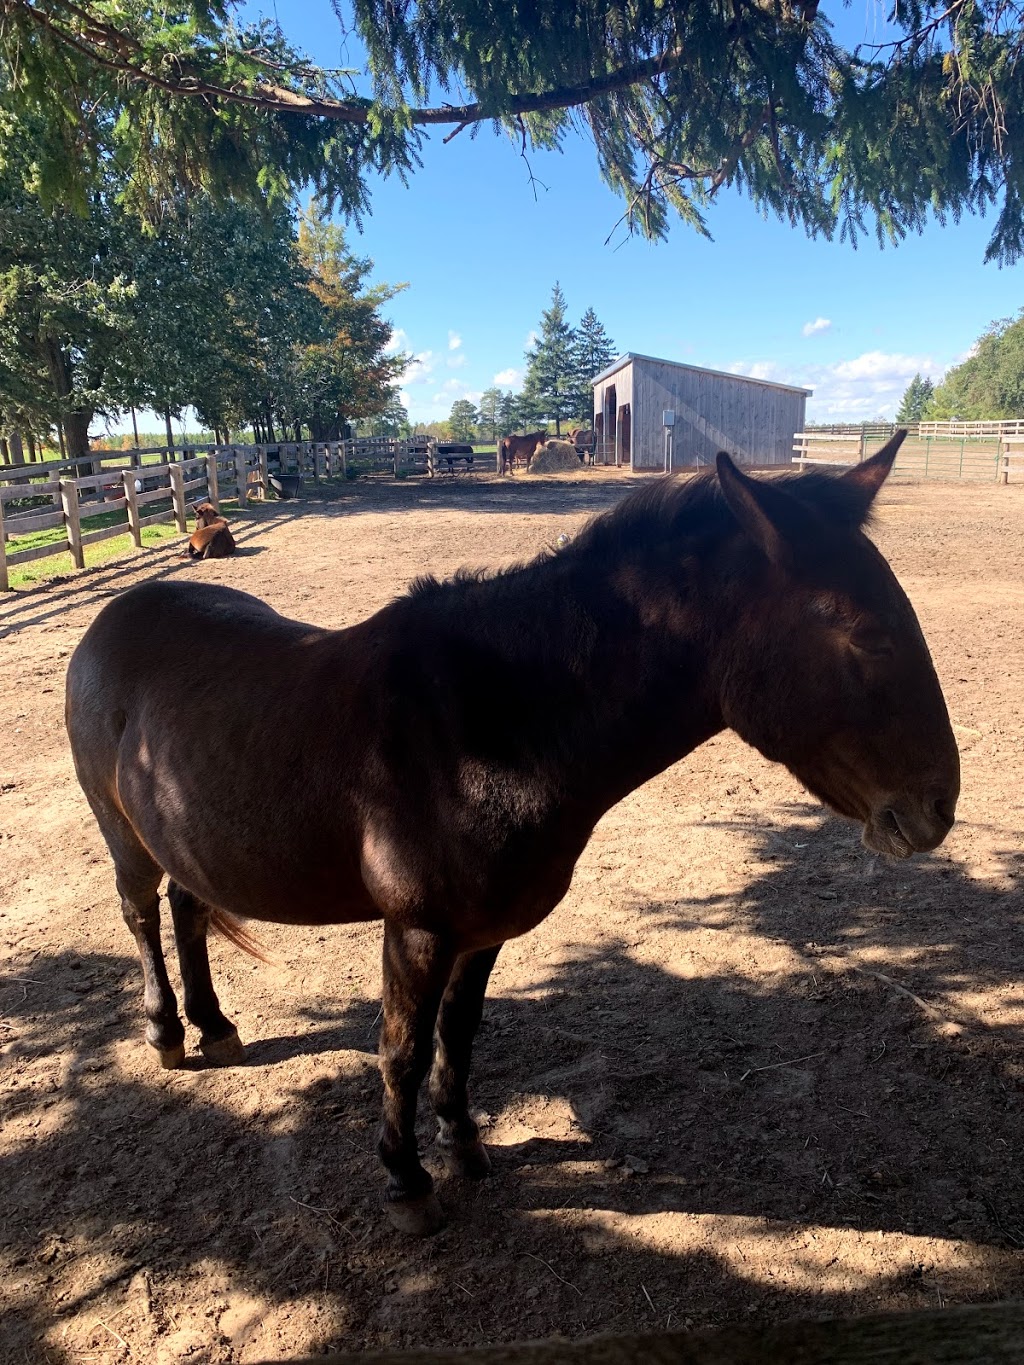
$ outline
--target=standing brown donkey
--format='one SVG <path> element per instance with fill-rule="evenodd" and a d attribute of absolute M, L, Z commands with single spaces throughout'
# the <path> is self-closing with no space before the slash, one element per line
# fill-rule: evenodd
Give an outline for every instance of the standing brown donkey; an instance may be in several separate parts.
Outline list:
<path fill-rule="evenodd" d="M 959 784 L 958 755 L 938 681 L 911 604 L 862 527 L 904 433 L 875 456 L 839 478 L 819 472 L 762 481 L 746 477 L 723 453 L 715 474 L 653 482 L 595 520 L 564 549 L 502 573 L 419 581 L 409 593 L 355 627 L 332 632 L 286 619 L 249 595 L 213 585 L 152 583 L 132 589 L 104 607 L 76 650 L 67 675 L 67 725 L 79 778 L 113 857 L 122 910 L 142 953 L 148 1040 L 166 1067 L 183 1063 L 185 1036 L 160 948 L 158 888 L 166 872 L 187 1017 L 201 1032 L 200 1047 L 216 1065 L 240 1061 L 244 1050 L 212 987 L 205 942 L 210 923 L 244 940 L 237 918 L 302 925 L 384 920 L 383 1124 L 379 1152 L 388 1172 L 387 1207 L 397 1227 L 424 1234 L 441 1225 L 442 1214 L 416 1150 L 416 1095 L 428 1069 L 443 1159 L 458 1175 L 482 1177 L 490 1164 L 468 1109 L 467 1078 L 488 977 L 503 942 L 532 928 L 559 903 L 596 822 L 616 801 L 726 727 L 790 770 L 831 808 L 862 825 L 868 847 L 900 858 L 937 846 L 953 824 Z M 497 709 L 488 699 L 508 693 L 546 698 L 544 707 Z M 204 715 L 204 763 L 195 763 L 195 714 Z"/>

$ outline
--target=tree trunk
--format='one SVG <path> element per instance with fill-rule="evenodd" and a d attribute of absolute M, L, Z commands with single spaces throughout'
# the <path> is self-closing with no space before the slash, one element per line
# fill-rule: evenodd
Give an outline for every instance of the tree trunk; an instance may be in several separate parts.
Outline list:
<path fill-rule="evenodd" d="M 61 460 L 64 461 L 67 459 L 67 450 L 62 419 L 57 418 L 56 427 Z"/>
<path fill-rule="evenodd" d="M 26 438 L 29 450 L 29 462 L 36 463 L 38 458 L 37 453 L 37 447 L 33 433 L 30 431 L 26 433 Z"/>
<path fill-rule="evenodd" d="M 25 461 L 23 444 L 20 432 L 16 431 L 12 431 L 9 439 L 10 443 L 10 456 L 12 464 L 17 465 L 24 465 Z"/>
<path fill-rule="evenodd" d="M 136 409 L 132 405 L 131 410 L 132 423 L 134 436 L 134 445 L 137 450 L 140 446 L 139 434 L 138 430 Z"/>
<path fill-rule="evenodd" d="M 165 423 L 168 451 L 168 460 L 173 460 L 174 456 L 174 440 L 171 419 L 171 414 L 169 408 L 165 408 Z"/>
<path fill-rule="evenodd" d="M 88 429 L 93 415 L 92 409 L 76 409 L 65 414 L 64 421 L 67 459 L 71 460 L 87 458 L 90 454 Z M 48 336 L 43 339 L 42 345 L 47 365 L 56 395 L 63 402 L 70 398 L 72 391 L 70 367 L 67 355 L 56 338 Z M 89 472 L 99 473 L 99 465 L 89 466 Z M 80 467 L 76 467 L 76 473 L 84 472 Z"/>
<path fill-rule="evenodd" d="M 268 411 L 265 415 L 265 426 L 268 436 L 269 443 L 276 443 L 276 438 L 274 425 L 272 415 Z"/>
<path fill-rule="evenodd" d="M 89 437 L 88 430 L 92 415 L 91 411 L 79 411 L 67 413 L 64 420 L 67 440 L 67 448 L 68 458 L 72 460 L 90 456 Z M 91 472 L 98 472 L 97 468 Z"/>

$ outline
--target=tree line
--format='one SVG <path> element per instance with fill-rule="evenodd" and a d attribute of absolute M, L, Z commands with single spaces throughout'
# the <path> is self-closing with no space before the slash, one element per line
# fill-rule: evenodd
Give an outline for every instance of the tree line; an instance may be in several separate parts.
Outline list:
<path fill-rule="evenodd" d="M 107 144 L 78 205 L 45 200 L 36 174 L 45 150 L 40 126 L 14 124 L 11 114 L 0 111 L 0 433 L 15 460 L 47 441 L 71 457 L 88 455 L 90 425 L 147 407 L 161 413 L 171 442 L 171 419 L 192 407 L 203 425 L 225 441 L 233 430 L 248 428 L 259 440 L 337 438 L 352 421 L 387 410 L 409 359 L 387 351 L 392 329 L 380 310 L 402 287 L 369 283 L 373 263 L 350 252 L 341 229 L 328 222 L 315 200 L 302 212 L 289 204 L 261 205 L 200 193 L 164 206 L 158 223 L 145 223 L 124 202 L 125 178 Z M 96 127 L 97 147 L 104 148 L 102 127 Z"/>
<path fill-rule="evenodd" d="M 897 417 L 898 423 L 937 420 L 981 421 L 1024 418 L 1024 312 L 1023 308 L 1015 317 L 994 321 L 976 342 L 965 360 L 949 369 L 938 385 L 917 373 L 905 392 Z"/>

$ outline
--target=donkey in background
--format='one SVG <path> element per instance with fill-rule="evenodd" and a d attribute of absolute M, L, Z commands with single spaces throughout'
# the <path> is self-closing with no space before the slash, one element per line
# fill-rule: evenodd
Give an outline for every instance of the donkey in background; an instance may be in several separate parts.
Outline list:
<path fill-rule="evenodd" d="M 197 524 L 196 530 L 192 533 L 187 547 L 180 557 L 194 559 L 206 559 L 226 557 L 234 553 L 236 546 L 227 521 L 210 501 L 192 505 Z"/>

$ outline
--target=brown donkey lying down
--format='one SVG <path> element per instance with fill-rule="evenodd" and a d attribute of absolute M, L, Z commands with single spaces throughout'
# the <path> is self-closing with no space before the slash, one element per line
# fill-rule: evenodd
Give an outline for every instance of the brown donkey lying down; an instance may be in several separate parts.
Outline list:
<path fill-rule="evenodd" d="M 236 544 L 230 532 L 227 521 L 210 502 L 193 505 L 193 511 L 197 521 L 197 528 L 190 538 L 188 546 L 180 558 L 195 558 L 206 559 L 226 557 L 232 554 L 236 548 Z"/>
<path fill-rule="evenodd" d="M 453 1173 L 480 1178 L 490 1165 L 467 1101 L 470 1057 L 490 972 L 503 942 L 535 927 L 561 900 L 597 821 L 616 801 L 727 727 L 792 773 L 833 810 L 861 825 L 867 847 L 898 858 L 938 846 L 953 825 L 960 764 L 942 693 L 912 607 L 885 560 L 861 529 L 905 432 L 840 478 L 820 471 L 759 481 L 720 454 L 716 474 L 654 480 L 596 519 L 564 548 L 500 573 L 424 581 L 359 625 L 333 631 L 286 619 L 252 596 L 212 584 L 151 582 L 131 589 L 105 605 L 77 647 L 68 670 L 66 718 L 77 774 L 112 855 L 123 913 L 139 947 L 145 980 L 146 1037 L 166 1067 L 183 1065 L 185 1035 L 161 950 L 159 889 L 165 873 L 188 1015 L 214 1065 L 239 1062 L 244 1050 L 213 989 L 205 940 L 211 923 L 245 947 L 240 919 L 306 925 L 383 920 L 383 1124 L 378 1152 L 388 1172 L 387 1208 L 396 1227 L 421 1234 L 437 1229 L 444 1217 L 416 1148 L 416 1099 L 426 1073 L 440 1126 L 438 1150 Z M 544 706 L 496 708 L 490 699 L 507 692 L 544 699 Z M 204 762 L 195 762 L 195 716 L 203 716 Z"/>

